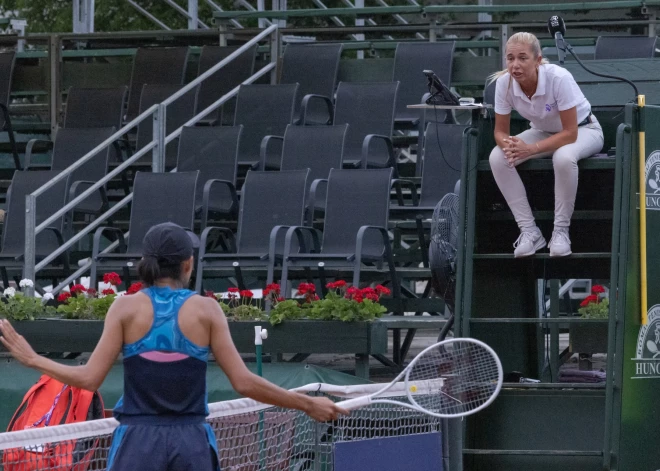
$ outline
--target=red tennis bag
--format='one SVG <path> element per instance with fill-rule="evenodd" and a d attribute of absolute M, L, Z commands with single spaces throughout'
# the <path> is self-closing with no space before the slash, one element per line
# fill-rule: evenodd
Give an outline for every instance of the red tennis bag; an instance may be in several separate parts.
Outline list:
<path fill-rule="evenodd" d="M 9 424 L 7 431 L 19 431 L 32 428 L 39 428 L 104 418 L 101 394 L 66 385 L 44 374 L 35 385 L 27 392 Z M 44 469 L 55 471 L 86 471 L 93 460 L 99 439 L 93 439 L 72 440 L 57 442 L 53 441 L 35 446 L 5 450 L 2 461 L 4 471 L 35 471 Z"/>

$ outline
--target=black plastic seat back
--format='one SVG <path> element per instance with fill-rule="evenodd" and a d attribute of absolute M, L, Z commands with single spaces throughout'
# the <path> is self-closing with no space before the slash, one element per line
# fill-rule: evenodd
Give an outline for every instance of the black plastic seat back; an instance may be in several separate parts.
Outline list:
<path fill-rule="evenodd" d="M 193 230 L 195 190 L 198 176 L 198 172 L 164 173 L 136 172 L 133 190 L 133 197 L 129 227 L 130 233 L 127 245 L 127 253 L 141 253 L 143 239 L 147 231 L 154 225 L 166 222 L 172 222 L 190 230 Z"/>
<path fill-rule="evenodd" d="M 461 175 L 463 148 L 463 136 L 467 127 L 462 125 L 434 123 L 430 122 L 427 127 L 423 156 L 422 177 L 421 191 L 419 205 L 426 207 L 435 206 L 442 198 L 446 194 L 454 191 L 455 186 Z"/>
<path fill-rule="evenodd" d="M 350 159 L 361 160 L 362 147 L 365 136 L 369 134 L 377 134 L 391 137 L 393 127 L 395 106 L 398 86 L 398 82 L 370 83 L 356 83 L 340 82 L 337 92 L 334 121 L 335 125 L 349 124 L 344 149 L 344 159 Z"/>
<path fill-rule="evenodd" d="M 336 254 L 351 254 L 355 252 L 357 234 L 360 227 L 367 225 L 387 227 L 392 173 L 391 167 L 386 169 L 330 170 L 323 236 L 322 253 L 327 255 Z M 367 255 L 378 256 L 382 255 L 384 249 L 381 234 L 369 233 L 366 237 L 363 252 Z"/>
<path fill-rule="evenodd" d="M 166 132 L 168 135 L 183 125 L 193 117 L 198 88 L 194 88 L 168 106 L 167 107 Z M 140 103 L 140 114 L 154 105 L 161 103 L 180 90 L 183 86 L 175 85 L 145 85 L 142 91 L 142 95 Z M 141 149 L 153 140 L 153 119 L 147 118 L 138 125 L 137 140 L 137 150 Z M 170 168 L 176 165 L 177 153 L 177 140 L 174 140 L 166 146 L 166 167 Z M 149 153 L 139 160 L 147 162 L 152 160 L 151 154 Z"/>
<path fill-rule="evenodd" d="M 635 36 L 599 36 L 596 42 L 594 55 L 594 59 L 620 59 L 643 58 L 653 58 L 655 55 L 657 37 Z"/>
<path fill-rule="evenodd" d="M 292 123 L 294 110 L 297 94 L 298 84 L 286 84 L 284 85 L 242 85 L 238 94 L 234 124 L 235 126 L 243 125 L 243 129 L 239 151 L 239 161 L 259 161 L 261 142 L 264 136 L 269 135 L 283 136 L 288 124 Z"/>
<path fill-rule="evenodd" d="M 199 171 L 199 175 L 196 193 L 196 207 L 201 206 L 204 186 L 207 181 L 213 179 L 227 180 L 235 184 L 236 180 L 238 153 L 238 146 L 242 127 L 216 126 L 218 127 L 184 127 L 179 140 L 179 148 L 177 166 L 177 172 Z M 209 205 L 215 208 L 229 208 L 232 200 L 214 201 Z M 218 191 L 212 191 L 211 195 L 217 195 Z M 223 189 L 220 194 L 225 194 Z"/>
<path fill-rule="evenodd" d="M 256 45 L 247 50 L 200 84 L 200 88 L 196 110 L 196 114 L 205 109 L 247 79 L 253 74 L 257 49 Z M 202 47 L 199 61 L 198 76 L 207 71 L 237 50 L 238 46 L 206 46 Z M 215 117 L 224 116 L 223 122 L 233 123 L 236 99 L 233 98 L 222 105 L 218 112 L 212 113 L 206 117 Z"/>
<path fill-rule="evenodd" d="M 406 43 L 402 42 L 398 44 L 395 55 L 392 81 L 400 81 L 397 97 L 396 112 L 396 119 L 418 119 L 421 111 L 407 108 L 408 105 L 421 103 L 422 96 L 428 92 L 427 77 L 423 74 L 423 70 L 431 70 L 450 88 L 455 42 L 448 42 Z"/>
<path fill-rule="evenodd" d="M 249 171 L 246 177 L 241 196 L 237 238 L 237 253 L 268 253 L 271 229 L 278 225 L 299 226 L 303 224 L 304 205 L 307 182 L 308 169 L 274 172 L 261 172 Z M 280 244 L 283 244 L 285 231 L 282 231 L 278 239 Z"/>
<path fill-rule="evenodd" d="M 328 44 L 320 45 L 288 44 L 284 50 L 280 83 L 287 84 L 299 83 L 298 99 L 296 103 L 295 117 L 299 119 L 300 104 L 305 95 L 312 94 L 322 95 L 332 99 L 334 94 L 338 75 L 340 58 L 343 46 L 342 44 Z"/>
<path fill-rule="evenodd" d="M 66 110 L 63 127 L 68 128 L 105 128 L 114 127 L 118 129 L 122 127 L 122 121 L 127 91 L 127 87 L 107 88 L 84 88 L 70 87 L 67 95 Z"/>
<path fill-rule="evenodd" d="M 51 169 L 60 172 L 69 167 L 115 133 L 115 128 L 63 128 L 58 130 L 54 145 Z M 77 169 L 69 176 L 69 186 L 78 181 L 87 181 L 96 182 L 102 179 L 107 172 L 111 147 L 106 147 Z M 100 208 L 102 203 L 99 193 L 95 192 L 82 202 L 77 208 L 92 211 Z"/>
<path fill-rule="evenodd" d="M 11 184 L 7 193 L 7 213 L 4 223 L 2 239 L 2 248 L 0 255 L 19 255 L 24 253 L 25 243 L 25 211 L 26 197 L 55 178 L 59 171 L 16 171 L 13 176 Z M 65 178 L 36 198 L 37 211 L 36 216 L 36 224 L 38 225 L 64 206 L 68 179 Z M 53 231 L 44 230 L 36 236 L 36 256 L 44 256 L 49 254 L 59 247 Z M 54 222 L 51 226 L 63 232 L 63 217 Z"/>
<path fill-rule="evenodd" d="M 138 48 L 134 58 L 131 80 L 127 117 L 129 121 L 137 116 L 140 105 L 141 93 L 144 85 L 183 85 L 188 57 L 188 47 L 173 47 L 171 48 Z"/>
<path fill-rule="evenodd" d="M 282 153 L 281 170 L 296 170 L 308 168 L 310 170 L 309 183 L 316 179 L 327 179 L 331 168 L 341 169 L 344 143 L 348 125 L 328 126 L 301 126 L 289 125 L 285 131 Z"/>
<path fill-rule="evenodd" d="M 0 103 L 8 107 L 9 103 L 11 89 L 15 62 L 15 52 L 12 51 L 0 53 Z M 4 129 L 5 123 L 4 115 L 0 112 L 0 130 Z"/>
<path fill-rule="evenodd" d="M 490 81 L 487 80 L 484 87 L 483 100 L 484 104 L 489 104 L 494 106 L 495 99 L 496 85 L 497 79 Z"/>

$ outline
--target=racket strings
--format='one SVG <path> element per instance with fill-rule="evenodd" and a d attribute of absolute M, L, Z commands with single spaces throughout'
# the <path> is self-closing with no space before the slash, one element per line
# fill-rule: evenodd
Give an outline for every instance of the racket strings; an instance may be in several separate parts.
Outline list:
<path fill-rule="evenodd" d="M 498 386 L 499 378 L 499 369 L 497 361 L 490 352 L 477 344 L 470 342 L 455 341 L 431 349 L 419 357 L 408 373 L 408 384 L 410 400 L 421 407 L 435 413 L 448 415 L 465 413 L 480 407 L 492 397 Z"/>

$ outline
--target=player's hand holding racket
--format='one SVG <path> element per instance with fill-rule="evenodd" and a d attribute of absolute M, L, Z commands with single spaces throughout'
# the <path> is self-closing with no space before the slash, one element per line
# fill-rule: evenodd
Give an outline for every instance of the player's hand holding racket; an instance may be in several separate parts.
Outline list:
<path fill-rule="evenodd" d="M 339 402 L 337 405 L 345 409 L 352 410 L 374 403 L 385 403 L 410 408 L 436 417 L 451 418 L 467 416 L 485 408 L 496 398 L 502 386 L 503 374 L 501 362 L 495 352 L 487 345 L 475 339 L 455 338 L 437 343 L 425 349 L 389 384 L 377 392 L 370 395 Z M 383 398 L 384 394 L 391 390 L 403 377 L 405 389 L 409 402 L 402 402 Z"/>

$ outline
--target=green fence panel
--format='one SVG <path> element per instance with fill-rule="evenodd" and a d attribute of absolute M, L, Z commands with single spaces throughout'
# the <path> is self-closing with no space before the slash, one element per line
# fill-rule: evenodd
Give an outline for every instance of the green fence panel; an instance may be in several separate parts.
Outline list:
<path fill-rule="evenodd" d="M 660 106 L 646 106 L 641 110 L 639 119 L 633 129 L 634 141 L 631 168 L 630 221 L 627 229 L 629 240 L 628 246 L 627 283 L 625 295 L 625 311 L 619 315 L 624 322 L 621 426 L 619 432 L 619 461 L 611 469 L 628 470 L 656 470 L 660 468 L 660 449 L 657 445 L 660 417 L 660 352 L 660 262 L 660 131 Z M 637 132 L 646 129 L 644 180 L 646 191 L 648 310 L 648 323 L 642 326 L 640 278 L 640 253 L 639 164 Z"/>

